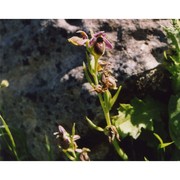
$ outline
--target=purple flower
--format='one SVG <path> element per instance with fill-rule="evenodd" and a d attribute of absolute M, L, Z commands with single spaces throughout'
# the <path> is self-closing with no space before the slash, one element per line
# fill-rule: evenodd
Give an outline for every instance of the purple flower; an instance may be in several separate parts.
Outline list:
<path fill-rule="evenodd" d="M 97 43 L 105 43 L 105 46 L 110 49 L 114 48 L 113 47 L 109 40 L 106 38 L 106 35 L 104 31 L 100 31 L 100 32 L 95 33 L 91 39 L 90 38 L 89 45 L 92 46 L 93 46 Z"/>
<path fill-rule="evenodd" d="M 88 155 L 88 152 L 90 152 L 90 149 L 86 148 L 81 148 L 83 149 L 76 149 L 76 152 L 80 153 L 79 154 L 79 159 L 82 161 L 90 161 L 90 159 Z"/>
<path fill-rule="evenodd" d="M 80 33 L 82 37 L 74 36 L 68 39 L 68 41 L 75 45 L 80 46 L 86 45 L 84 44 L 88 41 L 88 37 L 87 34 L 83 31 L 77 31 L 77 33 Z"/>
<path fill-rule="evenodd" d="M 60 145 L 62 149 L 68 149 L 70 145 L 71 142 L 70 139 L 69 135 L 65 129 L 60 125 L 58 127 L 58 132 L 55 132 L 54 134 L 59 141 L 59 145 Z"/>
<path fill-rule="evenodd" d="M 106 48 L 111 49 L 113 48 L 112 44 L 110 42 L 106 37 L 106 35 L 104 31 L 96 32 L 98 33 L 93 34 L 91 39 L 88 38 L 87 34 L 83 31 L 77 31 L 77 33 L 80 33 L 81 37 L 75 36 L 74 36 L 68 39 L 68 41 L 75 45 L 80 46 L 86 45 L 87 49 L 89 49 L 91 53 L 93 53 L 95 55 L 103 55 L 105 51 Z"/>
<path fill-rule="evenodd" d="M 72 140 L 74 145 L 76 148 L 76 144 L 75 141 L 81 138 L 80 137 L 79 135 L 75 135 L 71 138 L 70 134 L 65 130 L 63 126 L 59 125 L 58 128 L 58 132 L 55 132 L 54 135 L 56 135 L 56 138 L 59 139 L 59 145 L 60 145 L 62 149 L 68 149 L 70 145 L 72 142 Z"/>
<path fill-rule="evenodd" d="M 106 48 L 111 49 L 113 48 L 112 45 L 106 37 L 106 33 L 105 35 L 104 31 L 100 31 L 100 32 L 94 34 L 90 40 L 89 43 L 89 48 L 93 50 L 91 52 L 96 56 L 100 56 L 104 54 Z"/>

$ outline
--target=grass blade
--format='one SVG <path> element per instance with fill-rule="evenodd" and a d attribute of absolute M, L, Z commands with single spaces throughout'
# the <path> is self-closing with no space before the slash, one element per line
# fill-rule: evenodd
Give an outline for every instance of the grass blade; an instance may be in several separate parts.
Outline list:
<path fill-rule="evenodd" d="M 0 114 L 0 120 L 1 120 L 5 130 L 6 131 L 9 138 L 11 142 L 12 146 L 12 148 L 8 143 L 8 145 L 10 149 L 11 150 L 12 150 L 17 160 L 19 160 L 16 150 L 16 145 L 14 139 L 8 126 L 2 116 Z"/>

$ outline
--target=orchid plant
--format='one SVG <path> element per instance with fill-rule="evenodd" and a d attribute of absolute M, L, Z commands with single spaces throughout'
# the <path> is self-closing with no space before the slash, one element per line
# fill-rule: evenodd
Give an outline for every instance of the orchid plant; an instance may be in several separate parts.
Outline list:
<path fill-rule="evenodd" d="M 97 130 L 97 131 L 104 132 L 104 134 L 108 136 L 109 142 L 112 143 L 116 151 L 123 160 L 127 160 L 129 158 L 128 157 L 124 152 L 119 145 L 120 138 L 116 127 L 111 118 L 110 113 L 111 110 L 116 101 L 121 89 L 121 86 L 117 87 L 116 81 L 117 83 L 117 81 L 113 75 L 112 76 L 111 66 L 110 62 L 106 61 L 100 59 L 104 54 L 106 50 L 107 49 L 111 50 L 113 47 L 111 43 L 107 38 L 106 32 L 102 31 L 96 33 L 94 34 L 91 30 L 91 38 L 89 38 L 87 34 L 83 31 L 78 31 L 77 33 L 81 36 L 74 36 L 68 39 L 68 41 L 74 45 L 79 46 L 85 46 L 86 48 L 86 53 L 87 63 L 83 62 L 83 67 L 86 79 L 90 84 L 92 87 L 92 91 L 96 92 L 100 102 L 104 115 L 106 123 L 106 127 L 100 127 L 96 125 L 87 117 L 86 118 L 86 119 L 90 126 Z M 116 90 L 116 93 L 112 96 L 110 90 Z"/>
<path fill-rule="evenodd" d="M 55 135 L 57 140 L 58 140 L 58 145 L 60 149 L 70 160 L 75 161 L 81 160 L 82 161 L 89 161 L 90 159 L 87 153 L 91 151 L 87 148 L 85 148 L 83 147 L 82 149 L 78 148 L 78 146 L 76 142 L 76 140 L 80 139 L 80 136 L 75 134 L 75 123 L 72 128 L 72 133 L 71 135 L 65 130 L 63 126 L 59 125 L 58 128 L 58 132 L 55 132 L 54 135 Z"/>

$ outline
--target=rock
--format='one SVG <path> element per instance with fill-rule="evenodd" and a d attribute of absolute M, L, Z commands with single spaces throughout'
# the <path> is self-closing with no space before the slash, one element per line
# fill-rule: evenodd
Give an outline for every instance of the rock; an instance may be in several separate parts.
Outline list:
<path fill-rule="evenodd" d="M 48 160 L 48 155 L 45 146 L 45 135 L 47 135 L 51 144 L 53 153 L 53 160 L 59 159 L 59 153 L 53 132 L 57 131 L 57 125 L 61 124 L 70 132 L 74 121 L 76 124 L 76 131 L 82 138 L 79 144 L 89 147 L 88 140 L 84 137 L 97 138 L 86 134 L 91 133 L 95 130 L 89 130 L 88 123 L 84 120 L 86 115 L 95 122 L 101 124 L 103 119 L 103 115 L 95 93 L 91 89 L 84 78 L 82 67 L 82 62 L 85 61 L 85 54 L 84 47 L 76 47 L 68 43 L 67 39 L 75 34 L 77 30 L 85 30 L 88 34 L 90 29 L 97 31 L 104 30 L 107 34 L 114 47 L 113 51 L 108 51 L 103 58 L 110 61 L 113 66 L 113 71 L 119 83 L 124 83 L 127 79 L 155 68 L 161 64 L 163 57 L 163 52 L 167 46 L 166 40 L 161 26 L 170 26 L 170 20 L 94 20 L 87 19 L 79 20 L 27 20 L 0 20 L 0 81 L 6 78 L 9 82 L 9 87 L 2 91 L 0 95 L 2 113 L 9 126 L 14 128 L 23 130 L 26 134 L 27 146 L 29 152 L 35 160 Z M 106 159 L 108 152 L 107 144 L 104 152 L 101 144 L 95 143 L 96 146 L 91 153 L 92 160 L 96 160 L 98 156 L 96 149 L 102 154 L 99 157 Z M 93 148 L 93 140 L 89 146 Z"/>

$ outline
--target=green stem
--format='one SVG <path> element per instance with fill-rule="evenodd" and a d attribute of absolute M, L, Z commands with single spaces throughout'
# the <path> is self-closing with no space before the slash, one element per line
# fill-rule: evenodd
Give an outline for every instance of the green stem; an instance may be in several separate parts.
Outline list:
<path fill-rule="evenodd" d="M 76 158 L 69 154 L 70 153 L 65 150 L 63 150 L 64 154 L 72 161 L 76 161 Z"/>
<path fill-rule="evenodd" d="M 124 160 L 128 160 L 128 156 L 126 154 L 120 147 L 118 143 L 117 139 L 114 139 L 112 142 L 116 151 L 120 157 Z"/>
<path fill-rule="evenodd" d="M 109 112 L 106 107 L 106 104 L 104 102 L 101 94 L 98 94 L 99 100 L 104 113 L 107 125 L 110 126 L 111 124 Z M 93 77 L 94 79 L 95 85 L 98 85 L 98 76 L 97 78 L 98 74 L 98 68 L 97 70 L 98 64 L 98 58 L 94 56 L 95 64 L 94 69 L 94 73 Z"/>
<path fill-rule="evenodd" d="M 94 57 L 95 63 L 95 67 L 94 68 L 96 76 L 97 76 L 98 71 L 97 66 L 98 68 L 98 58 Z"/>
<path fill-rule="evenodd" d="M 121 148 L 119 145 L 119 144 L 116 138 L 112 141 L 112 142 L 115 149 L 119 156 L 124 160 L 128 160 L 128 156 L 126 154 Z M 107 107 L 106 109 L 107 105 L 105 105 L 102 99 L 102 95 L 101 97 L 99 93 L 99 97 L 101 105 L 103 109 L 107 125 L 107 126 L 111 126 L 112 122 L 111 124 L 110 115 L 108 108 Z M 106 93 L 105 96 L 107 95 Z"/>
<path fill-rule="evenodd" d="M 98 83 L 98 73 L 97 69 L 98 63 L 98 59 L 95 59 L 95 64 L 94 71 L 95 69 L 93 76 L 95 84 L 96 85 L 98 85 L 99 81 Z"/>
<path fill-rule="evenodd" d="M 109 111 L 108 111 L 104 113 L 107 124 L 107 126 L 111 126 L 111 123 Z"/>
<path fill-rule="evenodd" d="M 107 126 L 111 126 L 112 124 L 111 122 L 109 108 L 110 102 L 109 102 L 110 100 L 108 96 L 107 92 L 103 92 L 106 94 L 104 94 L 104 98 L 103 100 L 103 98 L 102 94 L 99 93 L 98 95 L 100 103 L 104 113 L 105 118 L 107 125 Z M 128 157 L 120 147 L 117 140 L 118 139 L 114 139 L 112 142 L 115 149 L 119 156 L 124 160 L 128 160 Z M 96 57 L 94 57 L 95 62 L 94 69 L 94 73 L 92 74 L 94 81 L 95 85 L 98 85 L 99 81 L 98 83 L 98 58 Z M 105 99 L 107 100 L 106 102 L 104 99 Z"/>
<path fill-rule="evenodd" d="M 111 124 L 110 118 L 109 111 L 107 111 L 106 106 L 104 103 L 103 99 L 101 94 L 98 94 L 99 99 L 101 106 L 103 110 L 106 121 L 107 125 L 110 126 Z"/>

